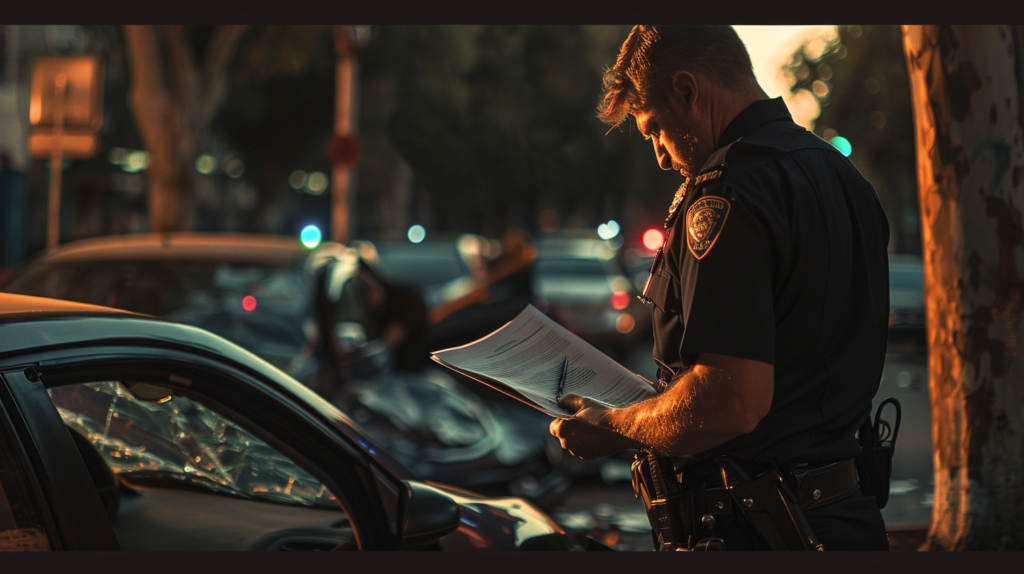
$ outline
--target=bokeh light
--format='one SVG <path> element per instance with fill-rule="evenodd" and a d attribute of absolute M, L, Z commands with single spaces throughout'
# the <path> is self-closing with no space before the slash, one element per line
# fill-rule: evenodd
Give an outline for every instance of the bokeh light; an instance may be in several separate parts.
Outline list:
<path fill-rule="evenodd" d="M 848 140 L 844 137 L 840 136 L 837 136 L 830 139 L 830 143 L 840 151 L 843 155 L 848 157 L 852 152 L 852 146 Z"/>
<path fill-rule="evenodd" d="M 123 170 L 130 173 L 136 173 L 144 170 L 148 168 L 150 161 L 150 153 L 143 151 L 136 150 L 127 152 L 122 156 L 123 160 L 121 164 Z"/>
<path fill-rule="evenodd" d="M 242 298 L 242 306 L 244 310 L 250 312 L 254 310 L 257 306 L 257 302 L 255 297 L 251 295 L 248 295 Z"/>
<path fill-rule="evenodd" d="M 661 247 L 664 241 L 664 234 L 660 229 L 652 228 L 645 232 L 642 239 L 643 244 L 649 251 L 654 251 Z"/>
<path fill-rule="evenodd" d="M 126 148 L 115 147 L 110 149 L 108 153 L 108 158 L 111 163 L 119 166 L 123 165 L 129 152 Z"/>
<path fill-rule="evenodd" d="M 318 246 L 321 242 L 322 237 L 321 230 L 315 225 L 308 225 L 301 230 L 300 237 L 301 241 L 306 248 L 312 249 Z"/>
<path fill-rule="evenodd" d="M 326 175 L 322 172 L 317 171 L 310 173 L 306 181 L 306 188 L 308 192 L 314 195 L 321 195 L 327 189 L 329 181 Z"/>
<path fill-rule="evenodd" d="M 618 310 L 624 309 L 629 306 L 630 301 L 630 297 L 628 293 L 624 291 L 615 291 L 611 297 L 611 303 L 613 307 Z"/>
<path fill-rule="evenodd" d="M 301 191 L 305 187 L 307 176 L 306 172 L 302 170 L 295 170 L 290 175 L 288 180 L 289 184 L 294 190 Z"/>
<path fill-rule="evenodd" d="M 634 329 L 636 322 L 634 318 L 628 313 L 623 313 L 617 317 L 615 324 L 616 330 L 620 333 L 625 334 L 629 333 Z"/>
<path fill-rule="evenodd" d="M 198 157 L 195 163 L 195 167 L 198 172 L 204 175 L 209 175 L 215 172 L 218 164 L 216 158 L 207 154 L 205 154 Z"/>
<path fill-rule="evenodd" d="M 610 239 L 618 235 L 620 228 L 618 223 L 614 220 L 611 220 L 606 223 L 603 223 L 598 226 L 597 231 L 600 238 L 606 240 Z"/>
<path fill-rule="evenodd" d="M 424 227 L 417 224 L 410 227 L 407 234 L 409 240 L 413 243 L 420 243 L 425 239 L 426 235 L 426 231 Z"/>
<path fill-rule="evenodd" d="M 239 178 L 244 172 L 244 163 L 240 159 L 234 158 L 227 162 L 225 169 L 226 173 L 232 178 Z"/>

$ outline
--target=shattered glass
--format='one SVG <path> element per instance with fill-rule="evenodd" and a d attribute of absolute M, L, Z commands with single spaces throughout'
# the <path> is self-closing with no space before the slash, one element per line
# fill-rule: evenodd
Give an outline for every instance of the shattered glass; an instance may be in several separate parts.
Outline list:
<path fill-rule="evenodd" d="M 116 474 L 140 482 L 179 482 L 230 494 L 277 502 L 338 509 L 335 497 L 318 480 L 260 439 L 206 407 L 177 394 L 165 402 L 140 401 L 116 381 L 51 388 L 49 393 L 66 425 L 86 437 L 98 450 Z"/>

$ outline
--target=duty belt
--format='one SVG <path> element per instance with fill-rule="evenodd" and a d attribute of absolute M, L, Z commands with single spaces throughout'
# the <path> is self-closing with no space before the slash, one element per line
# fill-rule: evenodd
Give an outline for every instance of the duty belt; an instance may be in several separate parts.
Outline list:
<path fill-rule="evenodd" d="M 822 550 L 803 515 L 803 511 L 842 500 L 859 489 L 856 459 L 815 466 L 789 465 L 785 471 L 776 466 L 755 475 L 729 457 L 719 457 L 715 462 L 716 475 L 708 468 L 688 468 L 677 474 L 670 459 L 640 450 L 632 467 L 634 492 L 643 499 L 651 524 L 655 545 L 658 550 L 700 550 L 725 549 L 725 541 L 716 537 L 715 525 L 724 526 L 740 514 L 755 528 L 770 547 L 777 550 Z M 725 483 L 721 487 L 707 488 L 707 483 Z"/>
<path fill-rule="evenodd" d="M 806 510 L 826 505 L 843 499 L 854 493 L 859 487 L 856 459 L 852 458 L 843 461 L 802 469 L 800 465 L 790 466 L 797 483 L 796 493 L 800 508 Z"/>

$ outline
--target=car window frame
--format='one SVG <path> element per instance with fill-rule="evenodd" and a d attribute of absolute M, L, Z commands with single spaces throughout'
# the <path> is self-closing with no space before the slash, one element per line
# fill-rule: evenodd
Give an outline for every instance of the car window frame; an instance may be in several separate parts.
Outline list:
<path fill-rule="evenodd" d="M 58 532 L 46 498 L 37 480 L 29 455 L 21 439 L 23 432 L 19 432 L 17 428 L 24 428 L 24 421 L 17 421 L 18 412 L 12 413 L 5 404 L 14 404 L 6 385 L 6 382 L 0 373 L 0 423 L 0 431 L 10 446 L 11 455 L 7 461 L 24 479 L 27 489 L 28 503 L 32 505 L 40 519 L 42 529 L 47 537 L 50 552 L 63 549 L 63 543 Z M 11 493 L 5 493 L 9 500 Z"/>
<path fill-rule="evenodd" d="M 38 373 L 31 365 L 25 368 L 3 369 L 0 373 L 0 399 L 14 427 L 14 432 L 27 455 L 32 469 L 31 477 L 46 503 L 44 513 L 52 523 L 51 544 L 54 550 L 118 550 L 119 546 L 112 526 L 83 460 L 60 416 L 39 380 Z"/>
<path fill-rule="evenodd" d="M 375 461 L 355 449 L 344 448 L 346 436 L 333 426 L 325 424 L 296 401 L 268 383 L 228 362 L 176 349 L 139 348 L 123 346 L 97 346 L 68 351 L 45 353 L 35 357 L 43 384 L 38 386 L 45 392 L 45 388 L 105 380 L 141 379 L 170 388 L 192 400 L 197 400 L 261 439 L 297 464 L 327 486 L 351 520 L 360 549 L 392 549 L 398 545 L 397 530 L 398 502 L 381 500 L 391 490 L 380 486 L 390 473 L 373 468 Z M 323 463 L 314 461 L 282 436 L 296 434 L 295 423 L 307 425 L 307 432 L 320 436 L 315 443 L 320 450 L 328 442 L 342 446 L 319 454 L 332 463 L 332 468 L 322 468 Z M 289 422 L 278 427 L 235 405 L 255 402 L 272 401 L 287 408 Z M 197 391 L 192 382 L 197 380 L 203 381 L 198 387 L 229 393 L 227 386 L 243 385 L 256 391 L 260 396 L 226 401 L 207 392 Z M 60 416 L 47 394 L 47 402 L 55 414 Z M 377 516 L 386 516 L 390 520 L 382 524 Z M 358 493 L 352 497 L 353 487 Z"/>

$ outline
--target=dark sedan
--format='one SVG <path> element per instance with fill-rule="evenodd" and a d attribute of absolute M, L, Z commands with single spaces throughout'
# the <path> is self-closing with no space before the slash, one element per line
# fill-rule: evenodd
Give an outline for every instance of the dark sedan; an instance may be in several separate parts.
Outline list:
<path fill-rule="evenodd" d="M 649 311 L 636 297 L 637 291 L 619 262 L 617 249 L 612 242 L 594 239 L 560 237 L 546 239 L 538 243 L 538 256 L 534 265 L 533 278 L 537 306 L 572 332 L 617 359 L 622 359 L 631 344 L 650 329 Z"/>
<path fill-rule="evenodd" d="M 332 550 L 569 548 L 563 529 L 531 504 L 518 498 L 487 498 L 439 484 L 420 483 L 403 466 L 377 447 L 352 420 L 299 382 L 244 349 L 202 329 L 108 308 L 35 297 L 0 294 L 0 497 L 0 548 L 35 550 Z"/>

